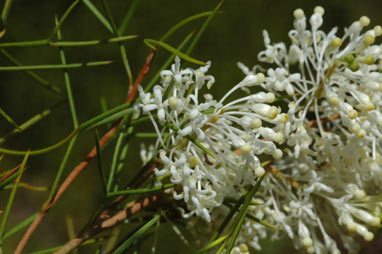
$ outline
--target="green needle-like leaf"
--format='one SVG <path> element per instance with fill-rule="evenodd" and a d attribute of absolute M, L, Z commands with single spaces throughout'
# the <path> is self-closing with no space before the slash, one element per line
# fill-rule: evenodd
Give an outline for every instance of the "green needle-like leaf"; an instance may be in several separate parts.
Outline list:
<path fill-rule="evenodd" d="M 124 17 L 119 28 L 118 29 L 117 33 L 120 35 L 122 35 L 125 31 L 126 28 L 134 13 L 137 7 L 140 2 L 140 0 L 133 0 L 130 7 L 129 7 L 128 11 Z"/>
<path fill-rule="evenodd" d="M 190 54 L 196 45 L 202 35 L 206 29 L 208 25 L 212 19 L 216 14 L 219 10 L 224 1 L 225 0 L 221 0 L 215 8 L 212 13 L 206 20 L 203 24 L 199 31 L 198 31 L 196 35 L 192 41 L 190 45 L 185 54 L 187 55 L 191 55 Z"/>
<path fill-rule="evenodd" d="M 13 2 L 13 0 L 5 0 L 5 2 L 3 10 L 1 16 L 1 20 L 4 26 L 5 26 L 10 10 Z"/>
<path fill-rule="evenodd" d="M 0 153 L 8 154 L 13 155 L 23 156 L 29 153 L 29 155 L 34 155 L 43 154 L 49 152 L 58 148 L 63 145 L 74 137 L 77 132 L 78 132 L 79 128 L 73 130 L 69 135 L 62 140 L 55 144 L 51 146 L 48 146 L 48 147 L 36 150 L 26 151 L 12 150 L 10 149 L 0 148 Z"/>
<path fill-rule="evenodd" d="M 43 46 L 58 47 L 84 47 L 96 45 L 102 45 L 112 43 L 118 43 L 139 37 L 136 35 L 126 35 L 128 36 L 113 37 L 115 38 L 97 40 L 81 41 L 54 41 L 42 40 L 32 41 L 12 42 L 8 42 L 0 43 L 0 48 L 19 47 L 39 47 Z"/>
<path fill-rule="evenodd" d="M 106 189 L 108 194 L 110 192 L 113 182 L 115 182 L 115 178 L 114 177 L 118 160 L 121 146 L 124 138 L 125 134 L 121 132 L 118 137 L 113 156 L 112 163 L 108 180 Z"/>
<path fill-rule="evenodd" d="M 48 81 L 43 78 L 34 72 L 29 70 L 25 72 L 27 74 L 35 80 L 41 85 L 45 88 L 57 94 L 60 93 L 60 89 L 56 86 L 52 84 Z M 4 49 L 0 49 L 0 51 L 9 61 L 18 66 L 23 66 L 23 64 L 14 57 L 7 51 Z"/>
<path fill-rule="evenodd" d="M 29 224 L 33 222 L 33 220 L 37 217 L 38 213 L 38 211 L 31 216 L 25 219 L 19 223 L 15 226 L 10 229 L 4 234 L 2 239 L 4 240 L 10 236 L 16 233 L 21 230 L 25 227 L 29 225 Z"/>
<path fill-rule="evenodd" d="M 155 40 L 149 39 L 144 39 L 144 43 L 149 47 L 155 50 L 157 50 L 156 44 L 164 48 L 172 53 L 189 62 L 194 63 L 200 65 L 206 65 L 206 63 L 204 62 L 190 57 L 169 45 L 163 42 Z"/>
<path fill-rule="evenodd" d="M 125 249 L 126 250 L 138 239 L 142 237 L 144 233 L 160 219 L 160 215 L 155 215 L 151 220 L 141 227 L 130 237 L 121 244 L 112 254 L 121 254 L 125 253 Z"/>
<path fill-rule="evenodd" d="M 50 254 L 63 248 L 63 245 L 59 245 L 61 246 L 58 246 L 50 248 L 43 250 L 32 252 L 27 254 Z M 83 246 L 96 243 L 100 240 L 97 239 L 89 239 L 81 244 L 80 246 Z"/>
<path fill-rule="evenodd" d="M 165 184 L 161 186 L 157 186 L 150 188 L 144 188 L 138 189 L 124 190 L 112 192 L 111 191 L 108 195 L 108 197 L 114 196 L 125 195 L 133 195 L 150 193 L 168 189 L 173 188 L 177 185 L 175 184 Z"/>
<path fill-rule="evenodd" d="M 20 128 L 16 122 L 0 107 L 0 115 L 5 119 L 12 125 L 15 127 L 15 128 L 20 129 Z"/>
<path fill-rule="evenodd" d="M 105 197 L 107 194 L 106 182 L 106 178 L 102 165 L 102 152 L 99 139 L 99 133 L 97 128 L 95 131 L 95 141 L 96 145 L 97 155 L 98 168 L 101 182 Z"/>
<path fill-rule="evenodd" d="M 112 63 L 112 61 L 96 61 L 94 62 L 75 63 L 69 64 L 48 65 L 44 65 L 24 66 L 0 66 L 0 71 L 17 71 L 36 70 L 48 70 L 65 69 L 69 69 L 87 67 L 91 67 L 98 66 L 107 65 Z"/>
<path fill-rule="evenodd" d="M 182 20 L 175 25 L 170 29 L 161 37 L 160 41 L 164 42 L 165 41 L 176 31 L 180 28 L 194 20 L 213 14 L 213 11 L 207 11 L 209 12 L 205 12 L 193 15 Z"/>
<path fill-rule="evenodd" d="M 233 232 L 228 245 L 227 250 L 226 248 L 227 253 L 231 253 L 231 251 L 235 243 L 240 230 L 246 216 L 247 210 L 250 203 L 253 197 L 256 193 L 260 186 L 263 179 L 264 179 L 265 175 L 262 176 L 262 177 L 258 179 L 255 185 L 251 186 L 251 188 L 246 196 L 243 204 L 240 210 L 238 215 L 237 215 L 233 224 L 232 232 Z"/>
<path fill-rule="evenodd" d="M 11 193 L 3 215 L 2 218 L 0 225 L 0 246 L 2 241 L 4 229 L 5 229 L 5 225 L 7 221 L 10 211 L 11 210 L 15 195 L 21 179 L 23 172 L 24 172 L 26 163 L 30 154 L 29 155 L 29 151 L 27 151 L 21 164 L 19 172 L 20 172 L 16 180 Z"/>
<path fill-rule="evenodd" d="M 64 71 L 64 77 L 67 94 L 69 103 L 69 106 L 72 118 L 74 128 L 78 128 L 78 122 L 76 110 L 73 96 L 72 91 L 70 79 L 67 69 L 62 70 Z M 61 62 L 64 65 L 66 65 L 66 59 L 64 51 L 60 46 L 59 51 Z M 61 40 L 62 38 L 60 29 L 58 27 L 57 32 L 57 36 L 58 40 Z M 58 26 L 58 21 L 56 16 L 56 26 Z"/>
<path fill-rule="evenodd" d="M 90 0 L 82 0 L 82 1 L 96 17 L 107 29 L 108 30 L 109 30 L 112 34 L 113 30 L 109 22 L 101 13 L 91 2 Z"/>
<path fill-rule="evenodd" d="M 175 54 L 172 54 L 161 67 L 156 73 L 149 83 L 145 88 L 145 92 L 147 92 L 151 90 L 151 89 L 158 80 L 160 76 L 161 71 L 167 68 L 173 61 L 175 57 Z M 185 46 L 192 36 L 193 36 L 194 32 L 190 32 L 177 48 L 178 51 L 182 50 L 184 46 Z"/>
<path fill-rule="evenodd" d="M 231 234 L 226 234 L 228 235 L 225 235 L 211 242 L 201 249 L 196 252 L 195 254 L 198 254 L 203 253 L 211 249 L 219 244 L 223 241 L 227 239 L 230 235 Z"/>
<path fill-rule="evenodd" d="M 65 12 L 58 22 L 54 29 L 50 35 L 47 40 L 50 41 L 52 40 L 64 22 L 74 8 L 79 2 L 81 0 L 75 0 L 69 7 Z"/>

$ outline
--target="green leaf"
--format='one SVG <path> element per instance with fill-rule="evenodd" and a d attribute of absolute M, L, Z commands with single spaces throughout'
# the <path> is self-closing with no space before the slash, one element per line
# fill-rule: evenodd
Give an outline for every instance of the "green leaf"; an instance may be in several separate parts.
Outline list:
<path fill-rule="evenodd" d="M 175 57 L 175 54 L 172 54 L 161 67 L 156 73 L 149 83 L 145 88 L 145 92 L 148 92 L 154 85 L 158 80 L 160 78 L 160 74 L 162 70 L 166 69 L 173 61 Z M 177 48 L 178 51 L 182 50 L 184 46 L 185 46 L 192 36 L 193 36 L 194 32 L 190 32 Z"/>
<path fill-rule="evenodd" d="M 155 40 L 149 39 L 144 39 L 144 42 L 146 45 L 154 50 L 157 50 L 156 45 L 158 45 L 164 48 L 172 53 L 189 62 L 194 63 L 200 65 L 206 65 L 206 63 L 202 61 L 192 58 L 183 53 L 169 45 L 163 42 Z"/>
<path fill-rule="evenodd" d="M 3 143 L 13 136 L 17 134 L 21 133 L 26 130 L 30 127 L 37 123 L 43 119 L 51 113 L 53 109 L 63 104 L 66 101 L 62 101 L 60 102 L 48 109 L 46 109 L 39 113 L 35 115 L 23 123 L 18 127 L 20 127 L 19 129 L 17 128 L 14 129 L 10 132 L 5 135 L 1 138 L 0 139 L 0 144 Z"/>
<path fill-rule="evenodd" d="M 140 1 L 141 0 L 133 0 L 130 7 L 129 7 L 128 11 L 124 17 L 119 28 L 118 29 L 117 33 L 120 35 L 122 35 L 124 32 L 130 20 L 135 12 L 138 5 Z"/>
<path fill-rule="evenodd" d="M 161 37 L 160 41 L 164 42 L 165 41 L 176 31 L 183 26 L 197 19 L 213 14 L 213 11 L 207 11 L 209 12 L 205 12 L 193 15 L 182 20 L 175 25 L 170 29 Z"/>
<path fill-rule="evenodd" d="M 122 117 L 127 116 L 133 113 L 133 109 L 132 108 L 128 108 L 120 111 L 111 115 L 110 116 L 110 112 L 114 110 L 114 112 L 116 108 L 114 108 L 91 119 L 84 123 L 81 127 L 84 129 L 88 130 L 111 122 L 117 119 Z M 119 108 L 123 108 L 130 107 L 130 105 L 128 104 L 122 104 L 123 107 L 116 107 Z"/>
<path fill-rule="evenodd" d="M 108 197 L 114 196 L 125 195 L 131 195 L 144 194 L 149 193 L 156 192 L 168 189 L 173 188 L 177 185 L 175 184 L 165 184 L 161 186 L 157 186 L 150 188 L 144 188 L 138 189 L 124 190 L 112 192 L 108 193 Z"/>
<path fill-rule="evenodd" d="M 115 180 L 114 176 L 115 174 L 118 159 L 120 151 L 120 150 L 125 134 L 121 132 L 118 137 L 117 141 L 113 155 L 111 167 L 109 176 L 106 189 L 108 194 L 110 192 L 112 185 Z"/>
<path fill-rule="evenodd" d="M 19 186 L 20 181 L 24 171 L 26 168 L 26 163 L 30 154 L 29 150 L 28 150 L 25 155 L 20 167 L 19 174 L 16 180 L 12 190 L 2 218 L 0 225 L 0 242 L 2 241 L 4 229 L 12 206 L 17 189 Z M 1 242 L 0 244 L 1 246 Z"/>
<path fill-rule="evenodd" d="M 76 128 L 78 127 L 78 122 L 76 110 L 73 96 L 72 91 L 70 79 L 67 69 L 64 69 L 64 78 L 69 104 L 69 106 L 72 118 L 73 123 L 73 127 Z M 59 51 L 61 62 L 61 64 L 66 65 L 66 59 L 64 51 L 60 46 Z M 61 32 L 58 26 L 58 21 L 56 16 L 57 36 L 58 40 L 62 40 Z"/>
<path fill-rule="evenodd" d="M 74 63 L 70 64 L 46 65 L 42 65 L 22 66 L 0 66 L 0 71 L 17 71 L 36 70 L 45 70 L 66 69 L 78 68 L 87 67 L 91 67 L 98 66 L 107 65 L 112 63 L 112 61 L 96 61 L 94 62 Z"/>
<path fill-rule="evenodd" d="M 195 254 L 198 254 L 203 253 L 211 249 L 219 244 L 223 241 L 227 239 L 230 235 L 231 234 L 227 234 L 211 242 L 201 249 L 196 252 Z"/>
<path fill-rule="evenodd" d="M 69 7 L 65 12 L 58 22 L 54 29 L 50 35 L 47 40 L 50 41 L 51 41 L 58 31 L 66 19 L 74 8 L 79 2 L 81 0 L 75 0 Z"/>
<path fill-rule="evenodd" d="M 36 150 L 26 151 L 13 150 L 4 148 L 0 148 L 0 153 L 4 153 L 6 154 L 22 156 L 27 154 L 28 152 L 30 156 L 31 155 L 35 155 L 42 154 L 49 152 L 58 148 L 63 145 L 67 142 L 73 138 L 78 131 L 80 129 L 76 128 L 78 129 L 73 130 L 69 135 L 62 140 L 55 144 L 51 146 L 44 148 Z"/>
<path fill-rule="evenodd" d="M 109 22 L 101 13 L 91 2 L 90 0 L 82 0 L 82 1 L 96 17 L 106 28 L 106 29 L 110 31 L 110 33 L 113 33 L 113 30 Z"/>
<path fill-rule="evenodd" d="M 36 217 L 37 217 L 38 213 L 38 211 L 31 216 L 25 219 L 19 223 L 15 226 L 10 229 L 3 235 L 2 239 L 4 240 L 10 236 L 16 233 L 33 222 Z"/>
<path fill-rule="evenodd" d="M 1 18 L 3 25 L 5 25 L 11 8 L 13 1 L 14 0 L 5 0 L 5 2 L 1 17 Z M 1 35 L 0 37 L 1 39 Z"/>
<path fill-rule="evenodd" d="M 111 43 L 119 43 L 132 39 L 139 37 L 136 35 L 126 35 L 128 36 L 113 37 L 113 38 L 97 40 L 79 41 L 52 41 L 44 40 L 30 41 L 12 42 L 8 42 L 0 43 L 0 48 L 19 47 L 36 47 L 40 46 L 61 47 L 83 47 L 97 45 L 103 45 Z"/>
<path fill-rule="evenodd" d="M 138 239 L 142 237 L 144 233 L 160 219 L 160 215 L 155 215 L 151 220 L 141 227 L 130 237 L 121 244 L 112 254 L 121 254 L 125 253 L 125 249 L 126 250 Z"/>
<path fill-rule="evenodd" d="M 102 166 L 102 152 L 99 139 L 99 133 L 97 128 L 95 131 L 95 139 L 97 154 L 98 169 L 102 186 L 103 191 L 105 196 L 107 195 L 106 181 L 106 177 Z"/>
<path fill-rule="evenodd" d="M 255 185 L 251 186 L 251 188 L 245 198 L 245 200 L 233 224 L 233 231 L 232 236 L 228 245 L 227 250 L 226 248 L 227 253 L 231 253 L 231 251 L 236 241 L 238 235 L 240 231 L 242 225 L 246 216 L 247 210 L 250 203 L 253 197 L 256 193 L 260 186 L 263 179 L 264 179 L 265 175 L 262 176 L 262 177 L 258 179 Z"/>
<path fill-rule="evenodd" d="M 32 252 L 27 254 L 50 254 L 63 248 L 64 246 L 65 245 L 61 245 L 59 246 L 58 246 L 50 248 L 43 250 Z M 100 241 L 97 239 L 89 239 L 81 244 L 80 246 L 83 246 L 96 243 Z"/>
<path fill-rule="evenodd" d="M 20 128 L 16 122 L 0 107 L 0 115 L 5 119 L 12 125 L 16 128 L 20 130 Z"/>
<path fill-rule="evenodd" d="M 194 38 L 186 52 L 186 55 L 190 55 L 190 54 L 196 45 L 202 35 L 206 29 L 208 25 L 212 19 L 216 14 L 220 8 L 224 1 L 225 0 L 221 0 L 215 8 L 212 13 L 206 20 L 203 24 L 202 26 Z"/>
<path fill-rule="evenodd" d="M 52 84 L 48 81 L 43 78 L 34 72 L 32 71 L 26 71 L 25 73 L 27 74 L 35 80 L 45 88 L 54 93 L 58 94 L 60 93 L 60 89 L 56 86 Z M 23 64 L 14 57 L 7 51 L 4 49 L 0 49 L 0 51 L 9 61 L 18 66 L 23 66 Z"/>

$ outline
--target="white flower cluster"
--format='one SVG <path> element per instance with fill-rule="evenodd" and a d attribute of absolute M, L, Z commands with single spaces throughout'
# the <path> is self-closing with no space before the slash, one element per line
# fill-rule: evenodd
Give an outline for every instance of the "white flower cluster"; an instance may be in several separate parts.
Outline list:
<path fill-rule="evenodd" d="M 342 37 L 337 36 L 337 27 L 326 33 L 320 29 L 323 22 L 324 9 L 317 6 L 309 19 L 310 29 L 305 14 L 300 8 L 294 11 L 294 28 L 288 34 L 291 41 L 289 46 L 283 43 L 272 44 L 268 34 L 264 30 L 264 40 L 266 49 L 258 54 L 258 60 L 273 66 L 266 71 L 267 77 L 260 85 L 266 92 L 273 92 L 277 98 L 285 98 L 279 103 L 286 103 L 288 119 L 286 125 L 280 125 L 279 130 L 284 138 L 283 158 L 272 164 L 271 173 L 264 179 L 262 187 L 256 195 L 257 201 L 263 204 L 250 209 L 249 213 L 282 229 L 293 239 L 297 248 L 305 248 L 308 253 L 325 254 L 323 253 L 339 254 L 342 247 L 353 253 L 357 253 L 356 235 L 360 236 L 366 241 L 371 241 L 374 237 L 374 232 L 381 227 L 382 205 L 382 45 L 374 45 L 375 38 L 382 35 L 381 25 L 362 32 L 370 23 L 370 19 L 364 16 L 347 27 Z M 258 240 L 270 234 L 273 230 L 249 220 L 244 224 L 237 243 L 246 243 L 255 249 L 261 249 Z M 264 68 L 257 66 L 251 71 L 239 62 L 240 67 L 249 78 L 255 75 L 255 70 Z M 273 238 L 280 234 L 274 231 Z"/>
<path fill-rule="evenodd" d="M 249 87 L 262 84 L 265 80 L 264 74 L 249 75 L 235 86 L 222 98 L 218 101 L 213 99 L 212 95 L 206 93 L 201 101 L 200 91 L 205 84 L 209 89 L 215 81 L 213 77 L 206 74 L 210 63 L 196 70 L 188 68 L 180 69 L 180 59 L 176 58 L 171 70 L 166 70 L 161 72 L 162 83 L 153 87 L 153 94 L 144 92 L 139 86 L 140 103 L 136 104 L 136 111 L 148 115 L 158 135 L 156 146 L 161 166 L 155 169 L 156 175 L 160 177 L 170 176 L 171 183 L 179 184 L 182 188 L 173 192 L 175 200 L 184 199 L 187 205 L 187 212 L 182 210 L 183 216 L 187 218 L 195 214 L 202 217 L 207 221 L 211 220 L 210 214 L 213 208 L 221 206 L 225 196 L 239 196 L 246 190 L 242 186 L 255 183 L 257 178 L 263 176 L 265 172 L 258 157 L 262 154 L 267 155 L 276 160 L 282 158 L 282 151 L 276 147 L 275 143 L 281 143 L 284 139 L 283 132 L 287 118 L 285 114 L 279 113 L 280 109 L 270 105 L 275 99 L 274 93 L 261 92 L 240 98 L 226 103 L 227 98 L 238 89 L 245 89 Z M 142 152 L 146 161 L 146 153 Z"/>

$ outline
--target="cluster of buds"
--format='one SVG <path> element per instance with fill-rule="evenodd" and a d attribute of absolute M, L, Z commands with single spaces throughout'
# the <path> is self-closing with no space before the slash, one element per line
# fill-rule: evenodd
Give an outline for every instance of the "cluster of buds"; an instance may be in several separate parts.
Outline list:
<path fill-rule="evenodd" d="M 170 70 L 161 71 L 162 83 L 153 88 L 153 95 L 139 88 L 141 102 L 135 105 L 137 114 L 147 114 L 151 120 L 158 136 L 153 155 L 160 159 L 160 165 L 154 171 L 161 179 L 168 176 L 171 182 L 181 185 L 173 194 L 175 199 L 185 201 L 187 209 L 180 209 L 185 219 L 195 214 L 210 223 L 214 211 L 220 214 L 223 202 L 226 197 L 236 198 L 244 193 L 246 186 L 255 184 L 257 179 L 266 173 L 260 160 L 271 160 L 268 176 L 263 179 L 262 186 L 256 194 L 254 202 L 259 205 L 250 207 L 247 212 L 269 225 L 282 229 L 277 232 L 263 224 L 248 220 L 244 223 L 232 253 L 249 253 L 248 246 L 260 250 L 259 240 L 270 236 L 277 239 L 284 231 L 293 240 L 296 248 L 303 248 L 309 253 L 326 254 L 338 254 L 343 247 L 353 254 L 358 251 L 353 236 L 359 235 L 366 241 L 374 240 L 374 230 L 381 227 L 382 199 L 382 46 L 374 45 L 376 37 L 382 35 L 381 25 L 362 32 L 371 21 L 365 16 L 356 21 L 339 38 L 336 27 L 327 33 L 319 29 L 323 22 L 324 9 L 318 5 L 309 19 L 310 29 L 304 12 L 300 9 L 294 11 L 294 27 L 288 34 L 291 41 L 289 47 L 284 43 L 271 43 L 268 33 L 264 31 L 265 49 L 258 54 L 258 60 L 268 66 L 256 66 L 251 70 L 242 64 L 237 64 L 247 76 L 219 100 L 215 100 L 211 94 L 199 95 L 204 84 L 209 90 L 216 79 L 206 73 L 211 63 L 198 69 L 181 69 L 179 57 Z M 249 92 L 246 96 L 227 102 L 229 97 L 239 89 Z M 250 87 L 263 90 L 250 95 Z"/>

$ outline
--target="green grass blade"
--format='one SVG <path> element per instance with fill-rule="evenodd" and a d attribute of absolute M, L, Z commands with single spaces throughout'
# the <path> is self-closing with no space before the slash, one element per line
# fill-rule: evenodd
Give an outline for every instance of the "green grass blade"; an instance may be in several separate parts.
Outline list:
<path fill-rule="evenodd" d="M 32 71 L 26 71 L 25 73 L 35 80 L 41 85 L 45 88 L 52 92 L 56 93 L 56 94 L 60 93 L 60 89 L 56 86 L 52 84 L 48 81 L 43 78 L 34 72 Z M 0 49 L 0 51 L 9 61 L 18 66 L 23 66 L 23 64 L 14 57 L 7 51 L 4 49 Z"/>
<path fill-rule="evenodd" d="M 175 54 L 172 54 L 161 67 L 154 76 L 149 83 L 145 88 L 145 92 L 148 92 L 154 85 L 158 80 L 160 76 L 160 72 L 168 67 L 173 61 L 175 57 Z M 181 43 L 178 47 L 177 50 L 180 51 L 182 50 L 184 46 L 185 46 L 192 36 L 193 36 L 194 32 L 190 32 L 186 37 Z"/>
<path fill-rule="evenodd" d="M 160 215 L 155 215 L 151 220 L 141 227 L 130 237 L 121 244 L 112 254 L 121 254 L 125 253 L 125 249 L 126 250 L 138 239 L 142 237 L 144 233 L 160 219 Z"/>
<path fill-rule="evenodd" d="M 42 65 L 22 66 L 0 66 L 0 71 L 17 71 L 36 70 L 48 70 L 65 69 L 69 69 L 87 67 L 93 67 L 98 66 L 107 65 L 112 63 L 112 61 L 95 61 L 93 62 L 76 63 L 68 64 L 47 65 Z"/>
<path fill-rule="evenodd" d="M 97 154 L 97 160 L 99 173 L 102 186 L 103 191 L 105 196 L 107 195 L 106 181 L 106 177 L 102 166 L 102 152 L 99 139 L 99 133 L 97 128 L 95 131 L 95 139 Z"/>
<path fill-rule="evenodd" d="M 202 61 L 198 60 L 188 56 L 188 55 L 183 53 L 169 45 L 163 42 L 155 40 L 149 39 L 144 39 L 144 42 L 146 45 L 154 50 L 158 50 L 157 49 L 155 45 L 158 45 L 169 51 L 174 54 L 187 61 L 193 63 L 200 65 L 206 65 L 206 63 Z"/>
<path fill-rule="evenodd" d="M 110 33 L 113 33 L 113 31 L 112 27 L 109 22 L 101 13 L 91 2 L 90 0 L 82 0 L 82 1 L 88 8 L 96 17 L 106 28 L 106 29 L 110 31 Z"/>
<path fill-rule="evenodd" d="M 106 189 L 108 194 L 110 192 L 113 182 L 115 182 L 115 178 L 114 177 L 116 169 L 117 163 L 119 156 L 120 149 L 125 135 L 124 133 L 120 133 L 118 137 L 114 152 L 113 156 L 112 161 L 111 167 Z"/>
<path fill-rule="evenodd" d="M 58 148 L 63 145 L 67 142 L 73 138 L 78 131 L 80 129 L 76 128 L 78 129 L 73 130 L 69 135 L 57 143 L 53 145 L 40 149 L 36 150 L 26 151 L 13 150 L 4 148 L 0 148 L 0 153 L 2 153 L 12 155 L 23 156 L 29 153 L 29 155 L 34 155 L 43 154 L 49 152 Z"/>
<path fill-rule="evenodd" d="M 33 222 L 33 220 L 37 217 L 38 213 L 38 211 L 31 216 L 25 219 L 19 223 L 15 226 L 10 229 L 3 235 L 2 239 L 4 240 L 14 234 L 21 230 Z"/>
<path fill-rule="evenodd" d="M 120 27 L 118 29 L 117 33 L 120 35 L 122 35 L 125 31 L 126 28 L 134 13 L 135 12 L 138 5 L 140 1 L 141 0 L 133 0 L 133 1 L 122 21 Z"/>
<path fill-rule="evenodd" d="M 173 188 L 177 185 L 175 184 L 165 184 L 161 186 L 157 186 L 150 188 L 144 188 L 127 190 L 123 190 L 119 191 L 111 192 L 108 194 L 108 197 L 114 196 L 125 195 L 131 195 L 144 194 L 149 193 L 156 192 L 168 189 Z"/>
<path fill-rule="evenodd" d="M 166 32 L 160 39 L 160 41 L 164 42 L 165 41 L 176 31 L 183 26 L 197 19 L 213 14 L 213 11 L 208 11 L 206 12 L 200 13 L 186 18 L 182 20 L 175 25 Z"/>
<path fill-rule="evenodd" d="M 72 91 L 70 79 L 68 71 L 65 69 L 63 69 L 64 75 L 65 84 L 69 103 L 69 106 L 72 118 L 74 128 L 78 128 L 78 122 L 76 110 L 73 96 Z M 65 65 L 67 64 L 65 54 L 62 48 L 60 46 L 59 51 L 61 62 L 61 64 Z M 58 26 L 58 21 L 56 16 L 56 20 L 57 32 L 57 36 L 58 40 L 62 40 L 61 32 Z"/>
<path fill-rule="evenodd" d="M 187 55 L 191 55 L 190 54 L 196 45 L 202 35 L 206 29 L 208 25 L 212 19 L 216 14 L 219 10 L 224 1 L 225 0 L 221 0 L 212 12 L 212 13 L 206 20 L 202 25 L 202 26 L 198 32 L 197 33 L 190 45 L 185 54 Z"/>
<path fill-rule="evenodd" d="M 20 128 L 16 122 L 0 107 L 0 115 L 12 125 L 16 128 L 19 129 L 20 129 Z"/>
<path fill-rule="evenodd" d="M 8 200 L 0 225 L 0 243 L 2 240 L 4 231 L 7 220 L 11 209 L 13 204 L 14 198 L 16 194 L 17 189 L 21 180 L 21 178 L 25 169 L 26 169 L 25 166 L 29 156 L 29 151 L 27 151 L 21 164 L 19 172 L 21 172 L 20 173 L 16 179 L 15 183 Z"/>
<path fill-rule="evenodd" d="M 64 22 L 68 16 L 74 8 L 79 2 L 81 0 L 75 0 L 69 7 L 65 12 L 58 22 L 54 29 L 50 35 L 47 40 L 50 41 L 52 40 Z"/>

